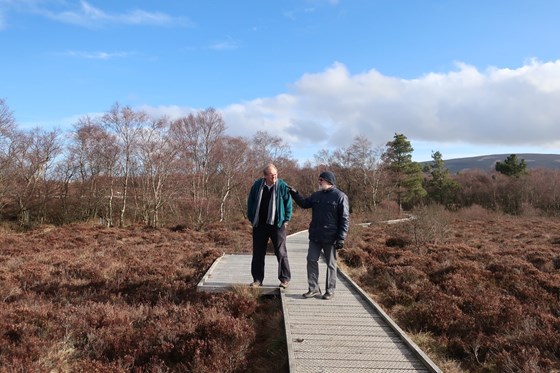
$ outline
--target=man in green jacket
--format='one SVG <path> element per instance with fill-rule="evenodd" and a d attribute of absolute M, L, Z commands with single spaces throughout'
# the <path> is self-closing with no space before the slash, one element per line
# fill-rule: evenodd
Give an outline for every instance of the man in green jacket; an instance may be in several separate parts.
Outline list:
<path fill-rule="evenodd" d="M 286 245 L 286 224 L 292 217 L 292 199 L 288 190 L 288 186 L 282 179 L 278 179 L 277 168 L 272 164 L 268 164 L 263 171 L 264 177 L 255 181 L 249 192 L 247 215 L 253 227 L 252 237 L 253 241 L 253 255 L 251 265 L 251 271 L 253 279 L 251 286 L 256 287 L 261 286 L 264 279 L 266 250 L 269 239 L 271 240 L 278 263 L 278 278 L 280 282 L 280 287 L 284 288 L 288 286 L 291 276 Z"/>

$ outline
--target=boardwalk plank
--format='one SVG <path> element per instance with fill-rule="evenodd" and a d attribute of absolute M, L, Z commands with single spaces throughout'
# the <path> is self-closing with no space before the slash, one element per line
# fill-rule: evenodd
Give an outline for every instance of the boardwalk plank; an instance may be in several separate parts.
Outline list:
<path fill-rule="evenodd" d="M 426 372 L 427 370 L 420 362 L 377 360 L 356 360 L 354 356 L 348 357 L 348 359 L 342 359 L 338 357 L 329 358 L 320 355 L 318 359 L 313 359 L 309 356 L 301 355 L 303 356 L 299 356 L 298 367 L 304 368 L 312 368 L 317 369 L 312 372 L 318 372 L 322 371 L 329 372 L 334 368 L 346 368 L 348 372 L 352 372 L 358 368 L 392 369 L 391 371 L 397 369 L 418 372 Z"/>
<path fill-rule="evenodd" d="M 358 368 L 354 367 L 350 372 L 347 368 L 329 367 L 303 367 L 297 371 L 300 373 L 400 373 L 423 372 L 428 372 L 428 370 L 416 369 L 412 370 L 408 369 L 398 369 L 392 368 L 388 369 L 380 368 Z"/>

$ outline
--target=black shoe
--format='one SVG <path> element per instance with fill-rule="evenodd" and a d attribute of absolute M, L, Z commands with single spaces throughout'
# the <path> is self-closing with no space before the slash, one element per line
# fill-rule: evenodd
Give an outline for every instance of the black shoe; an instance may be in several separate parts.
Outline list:
<path fill-rule="evenodd" d="M 323 296 L 322 295 L 322 299 L 329 300 L 333 298 L 334 297 L 334 293 L 329 292 L 325 292 Z"/>
<path fill-rule="evenodd" d="M 315 297 L 315 296 L 320 294 L 320 291 L 318 290 L 309 290 L 309 291 L 303 294 L 302 296 L 305 298 L 310 298 Z"/>

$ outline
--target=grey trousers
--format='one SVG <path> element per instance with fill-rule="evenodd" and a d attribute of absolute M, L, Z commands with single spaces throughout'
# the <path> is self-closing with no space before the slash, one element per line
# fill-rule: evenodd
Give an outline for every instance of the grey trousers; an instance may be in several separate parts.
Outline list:
<path fill-rule="evenodd" d="M 336 287 L 337 271 L 337 257 L 336 250 L 333 246 L 333 243 L 323 243 L 311 241 L 309 243 L 307 258 L 307 273 L 309 290 L 312 291 L 321 290 L 318 283 L 319 277 L 319 268 L 318 261 L 322 250 L 324 253 L 325 260 L 327 264 L 326 279 L 326 283 L 325 290 L 330 293 L 334 293 Z"/>

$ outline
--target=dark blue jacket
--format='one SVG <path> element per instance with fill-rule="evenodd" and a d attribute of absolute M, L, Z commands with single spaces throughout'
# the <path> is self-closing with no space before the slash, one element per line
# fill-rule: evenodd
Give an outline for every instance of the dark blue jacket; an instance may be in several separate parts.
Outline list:
<path fill-rule="evenodd" d="M 306 198 L 297 193 L 293 196 L 295 202 L 302 208 L 312 208 L 312 218 L 309 227 L 309 240 L 324 243 L 333 243 L 337 240 L 345 240 L 348 232 L 349 224 L 349 204 L 347 195 L 335 187 L 322 191 L 318 191 Z"/>

